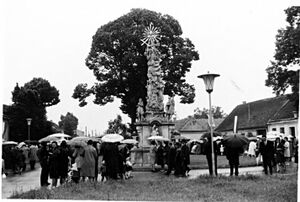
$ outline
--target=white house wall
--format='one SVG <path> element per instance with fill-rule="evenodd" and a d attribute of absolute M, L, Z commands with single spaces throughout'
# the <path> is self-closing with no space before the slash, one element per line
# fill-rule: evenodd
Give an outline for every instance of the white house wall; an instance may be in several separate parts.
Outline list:
<path fill-rule="evenodd" d="M 290 128 L 290 127 L 294 127 L 295 129 L 295 137 L 298 138 L 298 120 L 294 120 L 290 121 L 285 121 L 270 123 L 268 125 L 268 131 L 274 131 L 272 130 L 276 129 L 276 131 L 280 132 L 280 128 L 284 128 L 284 134 L 289 135 L 291 135 Z"/>

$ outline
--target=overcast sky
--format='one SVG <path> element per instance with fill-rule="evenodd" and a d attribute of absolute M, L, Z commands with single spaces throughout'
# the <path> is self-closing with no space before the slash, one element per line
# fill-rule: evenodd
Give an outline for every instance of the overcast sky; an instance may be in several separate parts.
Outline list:
<path fill-rule="evenodd" d="M 93 0 L 78 1 L 72 0 L 53 0 L 49 1 L 33 0 L 8 0 L 2 1 L 1 20 L 1 77 L 2 103 L 11 104 L 11 92 L 17 82 L 21 86 L 35 77 L 41 77 L 47 80 L 60 91 L 60 103 L 47 109 L 48 119 L 57 123 L 62 115 L 71 112 L 79 119 L 78 129 L 102 132 L 107 129 L 108 121 L 116 118 L 117 114 L 121 114 L 125 122 L 130 122 L 129 118 L 119 110 L 120 100 L 116 99 L 114 103 L 103 106 L 95 105 L 89 98 L 89 104 L 82 108 L 78 106 L 78 101 L 72 98 L 73 90 L 77 84 L 86 82 L 91 85 L 96 81 L 92 73 L 85 65 L 85 60 L 90 50 L 93 36 L 99 27 L 129 12 L 133 8 L 143 8 L 170 15 L 179 21 L 183 31 L 183 37 L 187 37 L 192 41 L 200 55 L 200 60 L 193 63 L 191 70 L 187 75 L 187 82 L 196 86 L 196 94 L 195 103 L 188 105 L 179 104 L 176 97 L 176 112 L 179 119 L 192 115 L 195 108 L 208 108 L 208 95 L 205 90 L 204 83 L 197 76 L 208 71 L 222 75 L 216 79 L 212 99 L 212 105 L 221 107 L 228 115 L 235 106 L 245 101 L 249 102 L 274 96 L 272 89 L 265 86 L 267 75 L 265 70 L 273 58 L 275 50 L 275 38 L 278 29 L 286 25 L 284 10 L 292 5 L 290 1 L 263 1 L 259 0 L 243 1 L 222 1 L 176 0 L 148 0 L 111 0 L 107 1 Z"/>

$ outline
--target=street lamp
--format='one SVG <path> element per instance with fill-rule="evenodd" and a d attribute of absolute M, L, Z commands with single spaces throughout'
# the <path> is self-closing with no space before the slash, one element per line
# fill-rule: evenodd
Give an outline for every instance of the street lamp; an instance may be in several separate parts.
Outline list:
<path fill-rule="evenodd" d="M 209 73 L 198 76 L 198 78 L 202 78 L 203 79 L 205 84 L 206 90 L 208 92 L 209 96 L 209 120 L 211 141 L 212 159 L 212 174 L 214 177 L 215 173 L 215 156 L 214 152 L 213 135 L 213 129 L 214 131 L 212 124 L 212 117 L 211 100 L 211 92 L 213 91 L 213 87 L 214 81 L 215 78 L 221 76 L 218 74 L 211 74 L 208 72 Z"/>
<path fill-rule="evenodd" d="M 30 127 L 32 119 L 33 118 L 27 118 L 26 121 L 27 119 L 28 131 L 28 140 L 30 140 Z"/>

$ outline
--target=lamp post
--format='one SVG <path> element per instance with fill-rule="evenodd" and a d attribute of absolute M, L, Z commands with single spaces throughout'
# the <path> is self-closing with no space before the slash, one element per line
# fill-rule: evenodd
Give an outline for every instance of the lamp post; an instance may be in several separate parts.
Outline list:
<path fill-rule="evenodd" d="M 33 118 L 27 118 L 26 121 L 27 119 L 28 131 L 28 140 L 30 140 L 30 127 L 32 119 Z"/>
<path fill-rule="evenodd" d="M 211 142 L 211 146 L 212 154 L 211 152 L 212 158 L 212 174 L 214 177 L 215 173 L 215 159 L 213 139 L 213 129 L 214 131 L 212 124 L 212 117 L 211 100 L 211 92 L 213 91 L 213 87 L 214 81 L 215 78 L 221 76 L 218 74 L 211 74 L 208 72 L 209 73 L 198 76 L 198 78 L 202 78 L 204 81 L 205 86 L 207 91 L 209 95 L 209 119 Z"/>

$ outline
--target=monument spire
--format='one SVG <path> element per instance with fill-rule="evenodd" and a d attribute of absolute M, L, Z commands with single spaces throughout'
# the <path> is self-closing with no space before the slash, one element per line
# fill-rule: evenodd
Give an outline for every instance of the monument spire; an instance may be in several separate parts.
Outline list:
<path fill-rule="evenodd" d="M 162 74 L 160 62 L 161 62 L 161 53 L 157 48 L 159 45 L 160 32 L 159 32 L 158 28 L 154 27 L 152 23 L 145 29 L 143 34 L 142 45 L 146 44 L 145 55 L 148 61 L 147 63 L 148 67 L 147 77 L 148 75 L 147 86 L 147 98 L 146 113 L 151 114 L 160 113 L 164 113 L 163 95 L 164 87 L 164 82 L 162 79 Z"/>

